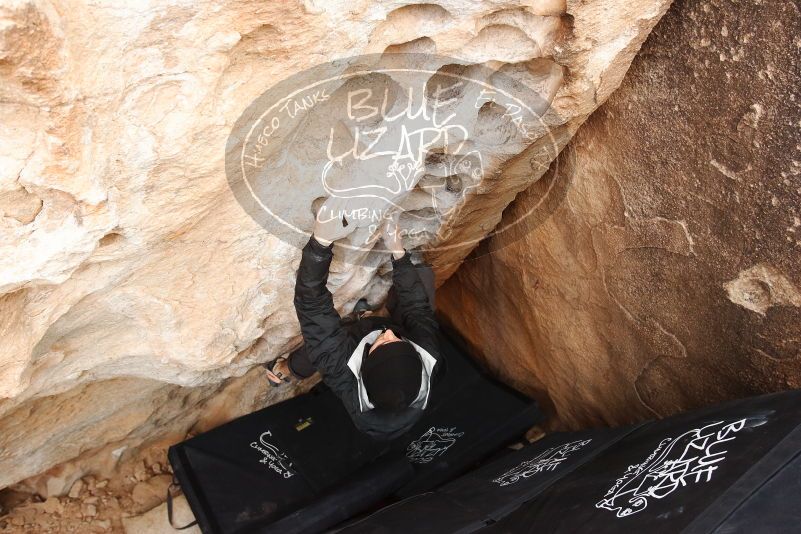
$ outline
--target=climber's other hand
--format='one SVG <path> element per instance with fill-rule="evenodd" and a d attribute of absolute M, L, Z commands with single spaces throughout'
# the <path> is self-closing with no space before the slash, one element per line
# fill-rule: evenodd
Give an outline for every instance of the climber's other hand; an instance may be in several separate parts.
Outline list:
<path fill-rule="evenodd" d="M 313 234 L 316 240 L 322 244 L 327 246 L 332 242 L 343 238 L 350 234 L 355 229 L 355 225 L 348 220 L 347 200 L 336 197 L 329 197 L 320 208 L 316 216 L 313 230 Z"/>
<path fill-rule="evenodd" d="M 400 213 L 396 212 L 386 219 L 382 229 L 382 237 L 386 247 L 393 255 L 396 259 L 400 259 L 405 253 L 400 235 L 398 222 Z"/>

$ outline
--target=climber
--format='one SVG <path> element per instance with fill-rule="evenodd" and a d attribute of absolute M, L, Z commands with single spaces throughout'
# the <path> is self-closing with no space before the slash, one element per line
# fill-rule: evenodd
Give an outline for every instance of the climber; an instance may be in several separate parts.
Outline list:
<path fill-rule="evenodd" d="M 398 235 L 398 213 L 382 224 L 381 232 L 385 245 L 392 255 L 393 285 L 387 302 L 390 318 L 373 315 L 365 317 L 356 309 L 357 318 L 348 324 L 343 322 L 335 309 L 332 296 L 326 286 L 329 268 L 333 255 L 333 242 L 351 232 L 344 217 L 321 221 L 318 213 L 312 235 L 303 249 L 295 286 L 294 302 L 305 344 L 286 358 L 279 358 L 266 365 L 268 379 L 274 387 L 308 377 L 319 371 L 325 384 L 340 398 L 357 428 L 376 439 L 387 440 L 399 436 L 412 427 L 427 406 L 434 374 L 441 372 L 440 352 L 438 348 L 438 327 L 433 308 L 434 283 L 431 266 L 413 264 Z"/>

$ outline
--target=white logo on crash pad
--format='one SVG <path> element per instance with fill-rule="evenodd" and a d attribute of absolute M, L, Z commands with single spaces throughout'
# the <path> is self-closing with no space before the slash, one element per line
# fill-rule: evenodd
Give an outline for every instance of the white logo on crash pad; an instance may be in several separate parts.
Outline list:
<path fill-rule="evenodd" d="M 293 464 L 287 455 L 282 452 L 277 446 L 267 441 L 270 436 L 272 436 L 271 431 L 266 431 L 260 435 L 258 442 L 254 441 L 249 446 L 259 451 L 264 456 L 258 461 L 268 466 L 272 471 L 286 479 L 290 478 L 296 474 L 292 468 Z"/>
<path fill-rule="evenodd" d="M 731 422 L 719 421 L 688 431 L 674 438 L 664 438 L 656 448 L 642 463 L 629 466 L 625 472 L 606 493 L 604 498 L 596 504 L 596 508 L 614 511 L 619 519 L 643 511 L 649 503 L 649 499 L 662 499 L 679 489 L 688 485 L 710 481 L 713 473 L 725 459 L 727 451 L 724 444 L 737 438 L 734 434 L 746 427 L 747 419 L 742 419 Z"/>
<path fill-rule="evenodd" d="M 550 448 L 540 454 L 534 458 L 522 462 L 492 481 L 502 486 L 505 486 L 516 483 L 521 479 L 528 478 L 538 473 L 545 471 L 553 471 L 566 459 L 574 452 L 582 448 L 591 442 L 591 438 L 586 440 L 579 440 L 566 443 L 560 446 Z"/>
<path fill-rule="evenodd" d="M 430 462 L 438 456 L 442 456 L 458 439 L 464 435 L 464 432 L 455 432 L 455 427 L 449 428 L 432 427 L 419 438 L 411 443 L 407 448 L 406 456 L 411 462 L 421 464 Z"/>

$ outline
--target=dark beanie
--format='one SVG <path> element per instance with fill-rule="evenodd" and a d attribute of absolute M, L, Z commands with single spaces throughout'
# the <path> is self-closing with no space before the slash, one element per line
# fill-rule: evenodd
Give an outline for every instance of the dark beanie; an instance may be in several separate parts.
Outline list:
<path fill-rule="evenodd" d="M 362 379 L 370 401 L 375 407 L 395 412 L 399 411 L 411 404 L 418 395 L 421 386 L 422 362 L 415 348 L 407 341 L 396 341 L 382 344 L 378 347 L 363 360 L 361 368 Z"/>

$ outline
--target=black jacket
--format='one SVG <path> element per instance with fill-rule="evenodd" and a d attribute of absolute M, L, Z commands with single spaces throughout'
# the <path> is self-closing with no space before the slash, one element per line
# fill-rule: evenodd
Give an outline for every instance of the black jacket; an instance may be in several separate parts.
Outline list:
<path fill-rule="evenodd" d="M 324 382 L 342 401 L 357 428 L 376 439 L 393 439 L 410 429 L 423 413 L 420 409 L 408 408 L 399 413 L 390 413 L 377 409 L 361 412 L 356 377 L 347 365 L 348 360 L 364 336 L 382 325 L 386 325 L 426 350 L 438 361 L 433 370 L 436 374 L 442 365 L 438 343 L 438 325 L 424 287 L 408 252 L 399 260 L 392 259 L 394 288 L 397 299 L 397 309 L 393 315 L 402 319 L 402 325 L 393 324 L 390 319 L 379 317 L 364 318 L 349 327 L 341 325 L 340 317 L 334 306 L 332 295 L 326 287 L 330 264 L 333 257 L 333 245 L 323 246 L 312 237 L 303 249 L 296 280 L 294 302 L 304 341 L 306 353 L 310 361 L 321 374 Z"/>

